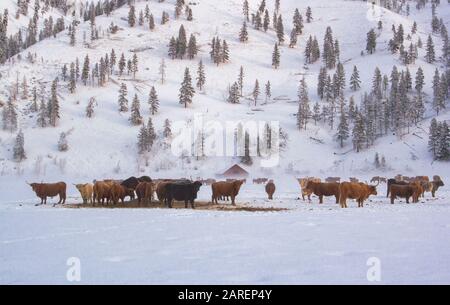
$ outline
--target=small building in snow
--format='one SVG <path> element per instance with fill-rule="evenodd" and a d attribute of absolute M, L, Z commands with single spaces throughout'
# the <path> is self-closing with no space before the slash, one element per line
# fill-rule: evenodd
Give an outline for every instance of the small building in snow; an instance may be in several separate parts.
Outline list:
<path fill-rule="evenodd" d="M 248 171 L 247 171 L 239 165 L 237 164 L 235 164 L 224 172 L 218 175 L 218 176 L 229 179 L 244 179 L 248 177 L 249 175 Z"/>

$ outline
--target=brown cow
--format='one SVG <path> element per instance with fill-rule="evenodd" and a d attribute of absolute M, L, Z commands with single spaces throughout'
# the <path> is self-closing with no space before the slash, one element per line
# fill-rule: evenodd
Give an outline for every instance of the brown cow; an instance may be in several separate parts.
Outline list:
<path fill-rule="evenodd" d="M 106 201 L 107 206 L 111 199 L 111 188 L 112 184 L 101 181 L 96 181 L 94 185 L 94 199 L 93 197 L 94 202 L 93 204 L 94 206 L 96 202 L 103 205 L 104 205 Z"/>
<path fill-rule="evenodd" d="M 368 199 L 370 195 L 377 195 L 376 187 L 378 186 L 369 185 L 361 183 L 344 182 L 340 184 L 340 204 L 342 208 L 347 208 L 347 199 L 355 199 L 358 203 L 358 207 L 364 207 L 364 201 Z"/>
<path fill-rule="evenodd" d="M 218 203 L 218 199 L 221 197 L 225 197 L 230 196 L 232 205 L 235 205 L 235 199 L 238 194 L 241 187 L 244 182 L 244 180 L 236 180 L 232 182 L 218 182 L 214 183 L 211 185 L 212 189 L 212 202 L 214 205 L 214 201 L 217 205 Z"/>
<path fill-rule="evenodd" d="M 273 195 L 275 192 L 276 191 L 276 187 L 272 179 L 266 184 L 265 189 L 266 193 L 268 194 L 268 198 L 269 200 L 273 200 Z"/>
<path fill-rule="evenodd" d="M 151 182 L 142 182 L 137 186 L 136 191 L 139 206 L 140 206 L 142 201 L 145 205 L 147 203 L 151 204 L 153 199 L 154 188 L 154 184 Z"/>
<path fill-rule="evenodd" d="M 300 178 L 296 180 L 299 182 L 301 189 L 301 193 L 303 201 L 305 201 L 305 196 L 307 196 L 309 201 L 311 201 L 311 197 L 312 193 L 311 191 L 306 189 L 306 186 L 309 181 L 321 183 L 321 179 L 319 178 L 308 177 L 306 178 Z"/>
<path fill-rule="evenodd" d="M 125 198 L 127 196 L 134 197 L 134 190 L 126 187 L 118 183 L 113 183 L 110 188 L 110 198 L 113 204 L 116 205 L 118 204 L 119 200 L 124 204 Z"/>
<path fill-rule="evenodd" d="M 76 184 L 75 186 L 80 193 L 81 196 L 84 204 L 91 203 L 92 205 L 93 201 L 93 185 L 89 183 L 85 184 Z"/>
<path fill-rule="evenodd" d="M 436 194 L 436 193 L 439 188 L 444 186 L 444 182 L 441 180 L 435 180 L 431 182 L 433 186 L 432 189 L 432 197 L 434 198 Z"/>
<path fill-rule="evenodd" d="M 52 198 L 56 196 L 59 196 L 59 200 L 58 204 L 65 204 L 66 198 L 66 190 L 67 188 L 66 183 L 62 182 L 58 182 L 58 183 L 51 184 L 39 183 L 28 183 L 32 188 L 32 190 L 36 193 L 37 197 L 41 199 L 41 203 L 37 205 L 47 204 L 47 197 L 51 197 Z"/>
<path fill-rule="evenodd" d="M 412 197 L 413 198 L 413 202 L 417 202 L 421 192 L 420 187 L 418 184 L 413 183 L 413 184 L 404 185 L 392 184 L 390 187 L 391 200 L 391 204 L 394 204 L 394 202 L 397 197 L 404 198 L 406 199 L 406 203 L 410 204 L 409 203 L 409 199 Z"/>
<path fill-rule="evenodd" d="M 326 196 L 326 197 L 331 196 L 335 196 L 336 200 L 336 203 L 339 203 L 339 198 L 340 194 L 339 189 L 340 183 L 321 183 L 310 181 L 309 181 L 306 186 L 306 190 L 309 191 L 319 197 L 319 203 L 322 204 L 323 202 L 323 197 Z"/>

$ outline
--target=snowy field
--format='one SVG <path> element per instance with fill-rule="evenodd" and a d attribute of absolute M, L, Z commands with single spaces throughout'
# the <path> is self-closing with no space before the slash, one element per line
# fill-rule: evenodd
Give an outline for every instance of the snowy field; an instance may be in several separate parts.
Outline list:
<path fill-rule="evenodd" d="M 81 284 L 107 283 L 112 284 L 146 283 L 151 284 L 310 284 L 314 283 L 339 284 L 450 284 L 450 192 L 447 187 L 438 193 L 438 198 L 431 200 L 429 193 L 421 203 L 406 205 L 404 201 L 391 206 L 384 196 L 385 188 L 381 186 L 378 194 L 361 210 L 352 201 L 348 210 L 342 210 L 329 199 L 319 207 L 316 197 L 310 205 L 296 199 L 297 193 L 282 192 L 270 203 L 262 197 L 262 186 L 250 185 L 243 188 L 240 204 L 248 206 L 289 208 L 282 212 L 233 212 L 151 209 L 79 209 L 43 207 L 34 207 L 31 201 L 0 204 L 0 284 L 73 284 L 66 279 L 68 258 L 79 258 L 81 265 Z M 376 258 L 380 263 L 381 282 L 371 282 L 367 280 L 368 260 Z M 207 199 L 209 189 L 203 189 L 200 199 Z"/>

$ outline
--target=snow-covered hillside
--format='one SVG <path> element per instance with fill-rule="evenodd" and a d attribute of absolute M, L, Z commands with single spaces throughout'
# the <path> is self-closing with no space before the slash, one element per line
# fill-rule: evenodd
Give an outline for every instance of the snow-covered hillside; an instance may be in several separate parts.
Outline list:
<path fill-rule="evenodd" d="M 16 134 L 0 130 L 1 172 L 5 180 L 17 175 L 31 179 L 51 180 L 62 177 L 79 180 L 90 180 L 100 177 L 121 177 L 141 171 L 154 176 L 181 176 L 204 177 L 213 176 L 235 162 L 234 158 L 209 158 L 182 165 L 180 160 L 153 146 L 148 167 L 139 160 L 136 143 L 139 127 L 132 127 L 128 121 L 129 113 L 119 113 L 117 100 L 120 82 L 127 83 L 129 102 L 136 93 L 141 100 L 141 113 L 146 121 L 149 116 L 148 95 L 151 87 L 155 85 L 160 101 L 160 111 L 152 119 L 157 131 L 161 133 L 164 120 L 190 121 L 197 112 L 203 114 L 205 120 L 219 121 L 240 120 L 278 121 L 289 136 L 288 150 L 283 152 L 279 166 L 269 169 L 264 175 L 284 174 L 288 168 L 294 171 L 295 175 L 317 175 L 332 173 L 349 176 L 373 170 L 372 162 L 376 151 L 385 156 L 391 173 L 416 171 L 429 174 L 433 173 L 444 174 L 448 164 L 434 163 L 427 149 L 429 120 L 424 120 L 400 141 L 395 135 L 377 139 L 373 147 L 358 154 L 351 151 L 351 138 L 342 150 L 334 139 L 336 131 L 322 124 L 309 124 L 306 131 L 298 131 L 296 126 L 297 92 L 300 79 L 305 76 L 312 106 L 318 99 L 316 91 L 320 62 L 304 66 L 304 47 L 309 35 L 317 36 L 320 45 L 327 26 L 331 26 L 335 38 L 339 39 L 341 56 L 348 82 L 354 65 L 360 70 L 362 89 L 354 93 L 347 87 L 345 94 L 347 99 L 353 95 L 358 104 L 364 91 L 370 91 L 375 67 L 379 67 L 382 73 L 389 75 L 393 65 L 405 70 L 398 58 L 387 50 L 387 42 L 391 37 L 391 26 L 403 24 L 406 33 L 410 32 L 414 20 L 418 25 L 418 33 L 412 36 L 425 42 L 430 31 L 430 7 L 417 11 L 413 7 L 409 17 L 357 1 L 284 1 L 281 6 L 287 40 L 292 27 L 292 17 L 296 7 L 304 15 L 307 6 L 311 6 L 314 20 L 306 25 L 296 48 L 281 47 L 281 67 L 275 71 L 271 65 L 273 46 L 277 40 L 276 33 L 271 29 L 266 33 L 254 30 L 249 24 L 249 43 L 239 43 L 238 36 L 242 23 L 242 0 L 220 1 L 197 1 L 192 6 L 194 21 L 187 21 L 184 15 L 177 20 L 173 19 L 174 1 L 136 1 L 136 12 L 143 10 L 148 3 L 157 27 L 151 32 L 146 25 L 129 28 L 127 18 L 129 9 L 127 5 L 112 12 L 111 16 L 100 16 L 95 19 L 101 38 L 90 43 L 90 22 L 83 22 L 77 28 L 76 46 L 70 46 L 67 31 L 42 41 L 22 52 L 22 60 L 9 61 L 1 67 L 3 93 L 1 98 L 6 102 L 11 85 L 26 76 L 29 87 L 45 85 L 48 97 L 51 83 L 57 77 L 61 77 L 61 67 L 78 59 L 81 66 L 87 54 L 93 64 L 114 48 L 118 58 L 123 52 L 128 60 L 136 49 L 139 61 L 139 70 L 135 80 L 129 75 L 121 77 L 114 74 L 104 87 L 78 85 L 76 94 L 69 94 L 66 82 L 60 81 L 58 90 L 61 118 L 56 128 L 38 128 L 36 115 L 27 111 L 30 100 L 18 100 L 17 105 L 20 114 L 18 126 L 24 131 L 27 159 L 19 164 L 11 160 Z M 178 93 L 183 77 L 184 68 L 188 66 L 194 78 L 200 58 L 205 64 L 207 81 L 204 92 L 196 94 L 191 105 L 185 110 L 178 102 Z M 177 35 L 180 25 L 184 25 L 188 35 L 195 34 L 200 51 L 195 60 L 170 60 L 167 55 L 169 38 Z M 210 42 L 215 35 L 228 41 L 230 52 L 230 62 L 216 67 L 209 58 Z M 408 67 L 413 76 L 420 65 L 425 71 L 425 91 L 428 100 L 432 99 L 432 80 L 435 68 L 441 69 L 441 63 L 429 64 L 424 61 L 424 49 L 420 49 L 417 63 Z M 249 97 L 236 106 L 226 103 L 228 86 L 237 80 L 240 66 L 245 67 L 244 95 Z M 365 49 L 366 33 L 377 25 L 379 19 L 385 27 L 377 39 L 377 52 L 372 55 L 361 56 L 361 51 Z M 56 150 L 60 132 L 69 132 L 68 139 L 70 148 L 66 153 Z M 253 88 L 256 78 L 262 86 L 258 107 L 250 107 Z M 93 96 L 97 102 L 94 119 L 85 119 L 85 107 Z M 167 77 L 165 84 L 160 84 L 158 70 L 162 58 L 166 59 Z M 272 100 L 264 106 L 263 86 L 269 80 L 272 85 Z M 448 3 L 442 3 L 436 12 L 448 23 Z M 112 22 L 120 27 L 118 34 L 108 34 L 107 29 Z M 159 24 L 163 10 L 170 14 L 170 21 L 164 25 Z M 31 65 L 25 58 L 28 52 L 36 55 L 36 61 Z M 22 22 L 23 17 L 18 20 L 10 17 L 11 28 Z M 251 170 L 256 176 L 260 174 L 259 162 Z M 436 51 L 440 53 L 440 39 L 435 35 Z M 249 1 L 252 12 L 257 8 L 258 1 Z M 12 1 L 0 3 L 14 11 Z M 431 117 L 433 113 L 429 104 L 425 117 Z M 274 3 L 267 1 L 268 10 L 272 13 Z M 448 114 L 444 112 L 438 120 L 449 119 Z M 324 144 L 319 144 L 310 137 L 322 140 Z M 165 168 L 169 168 L 169 172 L 160 172 Z"/>

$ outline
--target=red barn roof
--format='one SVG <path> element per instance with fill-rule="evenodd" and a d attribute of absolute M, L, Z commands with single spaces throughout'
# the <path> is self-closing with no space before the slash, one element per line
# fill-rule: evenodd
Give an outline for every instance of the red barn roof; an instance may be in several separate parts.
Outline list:
<path fill-rule="evenodd" d="M 249 173 L 239 165 L 236 164 L 227 170 L 222 174 L 220 175 L 226 178 L 245 178 L 249 176 Z"/>

